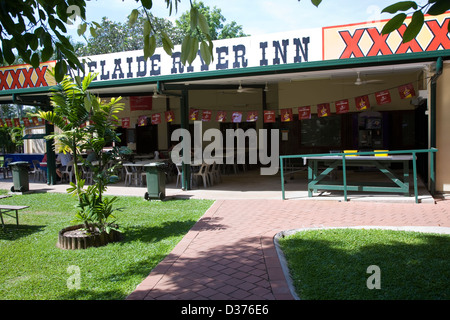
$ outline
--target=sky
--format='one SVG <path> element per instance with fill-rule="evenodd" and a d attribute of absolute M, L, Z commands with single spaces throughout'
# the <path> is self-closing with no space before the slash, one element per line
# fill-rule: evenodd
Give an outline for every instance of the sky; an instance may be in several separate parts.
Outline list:
<path fill-rule="evenodd" d="M 309 0 L 221 0 L 203 0 L 205 5 L 219 8 L 226 19 L 225 24 L 234 21 L 243 26 L 244 34 L 255 35 L 322 27 L 388 19 L 393 16 L 389 14 L 380 14 L 385 7 L 400 0 L 323 0 L 317 9 Z M 134 0 L 87 0 L 87 20 L 100 22 L 103 16 L 110 20 L 118 22 L 127 22 L 127 17 L 134 8 L 138 8 L 139 4 Z M 153 0 L 152 13 L 156 16 L 169 19 L 174 21 L 183 13 L 190 9 L 190 0 L 181 0 L 177 12 L 170 16 L 164 0 Z M 76 25 L 68 32 L 77 40 L 82 40 L 76 36 Z M 418 3 L 425 3 L 419 0 Z"/>

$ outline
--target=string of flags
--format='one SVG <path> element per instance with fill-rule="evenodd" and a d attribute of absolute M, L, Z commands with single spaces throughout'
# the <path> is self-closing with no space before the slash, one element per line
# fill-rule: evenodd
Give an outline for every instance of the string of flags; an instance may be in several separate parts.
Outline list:
<path fill-rule="evenodd" d="M 244 111 L 217 111 L 215 119 L 218 122 L 225 122 L 229 120 L 234 123 L 247 122 L 253 122 L 257 121 L 259 115 L 257 110 Z M 150 123 L 154 125 L 162 123 L 163 119 L 168 123 L 175 121 L 174 111 L 170 110 L 162 113 L 155 113 L 149 116 L 143 115 L 138 117 L 138 126 L 145 126 Z M 24 118 L 0 119 L 0 126 L 8 125 L 8 127 L 21 126 L 22 122 L 25 127 L 45 125 L 45 121 L 36 117 Z M 212 121 L 213 117 L 213 110 L 191 108 L 189 112 L 189 120 L 196 121 Z M 414 97 L 416 94 L 412 83 L 408 83 L 397 87 L 400 98 L 405 99 Z M 378 105 L 384 105 L 392 102 L 390 89 L 386 89 L 374 93 L 376 101 Z M 369 94 L 360 96 L 354 98 L 357 111 L 362 111 L 370 109 Z M 335 110 L 335 114 L 344 114 L 349 112 L 350 103 L 349 99 L 343 99 L 334 102 Z M 316 109 L 318 117 L 326 117 L 332 115 L 330 102 L 316 104 Z M 298 108 L 298 120 L 304 120 L 311 119 L 312 106 L 302 106 Z M 263 117 L 264 123 L 272 123 L 276 122 L 278 110 L 263 110 Z M 293 108 L 285 108 L 280 110 L 280 118 L 281 122 L 289 122 L 294 120 L 293 113 Z M 121 120 L 121 128 L 129 128 L 131 125 L 130 117 L 124 117 Z"/>
<path fill-rule="evenodd" d="M 4 119 L 0 118 L 0 127 L 2 127 L 6 124 L 7 127 L 19 127 L 22 125 L 26 127 L 39 126 L 45 125 L 45 120 L 40 118 L 34 117 L 30 117 L 32 118 L 26 117 L 21 118 L 15 117 L 17 118 L 8 118 Z"/>
<path fill-rule="evenodd" d="M 239 111 L 217 111 L 215 119 L 218 122 L 225 122 L 229 119 L 232 123 L 239 123 L 244 121 L 249 122 L 257 121 L 258 117 L 258 111 L 254 110 L 245 112 Z M 212 121 L 213 117 L 213 110 L 191 108 L 189 112 L 189 120 L 196 121 Z M 138 119 L 138 126 L 144 126 L 150 123 L 155 125 L 162 122 L 163 117 L 163 113 L 157 113 L 150 116 L 140 116 Z M 397 87 L 400 98 L 403 99 L 411 98 L 416 95 L 414 87 L 412 83 L 408 83 Z M 386 89 L 374 93 L 376 101 L 378 105 L 384 105 L 392 102 L 390 89 Z M 355 104 L 358 111 L 362 111 L 370 109 L 370 105 L 369 94 L 365 95 L 354 97 Z M 350 99 L 343 99 L 334 102 L 335 110 L 335 114 L 344 114 L 349 112 L 350 108 Z M 331 103 L 321 103 L 316 105 L 318 117 L 326 117 L 332 115 L 331 107 Z M 304 120 L 311 119 L 312 106 L 303 106 L 298 108 L 298 120 Z M 263 110 L 263 117 L 264 123 L 271 123 L 276 122 L 278 110 Z M 293 108 L 285 108 L 280 110 L 280 118 L 281 122 L 288 122 L 294 120 L 293 113 Z M 166 111 L 164 114 L 165 121 L 169 123 L 173 121 L 175 116 L 173 111 Z M 130 117 L 122 118 L 122 127 L 127 128 L 130 126 Z"/>

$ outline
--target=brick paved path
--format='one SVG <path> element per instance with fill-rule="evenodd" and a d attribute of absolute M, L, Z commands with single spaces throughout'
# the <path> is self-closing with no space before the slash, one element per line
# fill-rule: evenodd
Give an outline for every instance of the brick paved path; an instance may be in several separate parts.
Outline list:
<path fill-rule="evenodd" d="M 245 300 L 249 299 L 260 300 L 288 300 L 293 299 L 284 276 L 273 241 L 274 235 L 283 230 L 314 227 L 358 226 L 415 226 L 450 227 L 450 201 L 439 201 L 435 204 L 424 204 L 365 202 L 303 201 L 260 200 L 218 200 L 213 205 L 173 250 L 149 275 L 127 299 L 134 300 L 146 299 L 151 300 L 204 300 L 208 299 L 217 300 Z"/>

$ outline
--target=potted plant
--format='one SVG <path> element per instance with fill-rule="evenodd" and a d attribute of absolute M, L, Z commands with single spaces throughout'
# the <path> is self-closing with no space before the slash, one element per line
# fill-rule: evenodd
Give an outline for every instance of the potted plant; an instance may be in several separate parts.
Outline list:
<path fill-rule="evenodd" d="M 88 91 L 89 85 L 97 75 L 89 73 L 84 79 L 77 77 L 73 79 L 66 76 L 52 94 L 51 101 L 54 111 L 39 111 L 38 116 L 52 123 L 59 128 L 60 132 L 47 136 L 46 139 L 54 139 L 63 151 L 72 153 L 74 160 L 74 168 L 75 182 L 71 182 L 67 192 L 78 198 L 78 210 L 75 216 L 74 222 L 79 224 L 64 229 L 60 231 L 57 245 L 62 248 L 73 249 L 104 245 L 111 241 L 116 241 L 120 239 L 120 231 L 115 221 L 114 212 L 119 209 L 114 207 L 114 203 L 118 198 L 104 198 L 103 194 L 109 184 L 118 180 L 114 170 L 116 165 L 112 162 L 118 155 L 118 149 L 114 148 L 108 152 L 103 151 L 106 145 L 120 141 L 119 136 L 114 130 L 118 120 L 116 114 L 123 109 L 123 104 L 119 102 L 121 98 L 112 98 L 108 103 Z M 85 187 L 85 179 L 81 178 L 81 174 L 78 163 L 89 167 L 93 174 L 93 185 Z M 97 160 L 94 165 L 81 157 L 81 151 L 92 150 Z"/>

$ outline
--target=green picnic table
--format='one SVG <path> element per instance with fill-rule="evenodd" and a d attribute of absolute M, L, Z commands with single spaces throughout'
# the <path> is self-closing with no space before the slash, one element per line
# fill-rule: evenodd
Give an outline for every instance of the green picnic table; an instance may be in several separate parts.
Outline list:
<path fill-rule="evenodd" d="M 369 156 L 345 156 L 346 165 L 343 166 L 343 156 L 329 155 L 331 156 L 304 157 L 304 162 L 308 169 L 308 196 L 312 197 L 314 192 L 318 190 L 331 190 L 350 191 L 373 192 L 383 192 L 402 193 L 406 196 L 410 195 L 409 190 L 410 186 L 409 179 L 409 162 L 414 159 L 412 155 Z M 324 178 L 327 177 L 336 169 L 345 166 L 370 167 L 376 168 L 389 178 L 390 182 L 363 181 L 363 182 L 347 184 L 344 173 L 344 181 L 330 180 L 325 181 Z M 392 164 L 401 164 L 403 168 L 402 175 L 398 175 L 391 167 Z M 325 169 L 319 174 L 319 165 L 322 165 Z"/>

